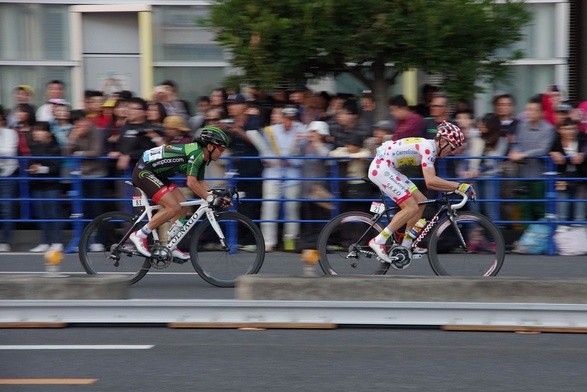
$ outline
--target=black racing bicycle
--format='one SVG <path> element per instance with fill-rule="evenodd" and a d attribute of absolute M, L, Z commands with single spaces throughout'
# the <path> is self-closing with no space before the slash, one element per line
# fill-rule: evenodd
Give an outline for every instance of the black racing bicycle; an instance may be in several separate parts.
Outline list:
<path fill-rule="evenodd" d="M 391 263 L 380 260 L 368 245 L 369 241 L 383 230 L 392 217 L 401 207 L 388 205 L 382 193 L 381 202 L 373 202 L 370 210 L 371 214 L 364 212 L 347 212 L 335 217 L 324 226 L 318 238 L 319 262 L 324 273 L 328 275 L 385 275 L 391 265 L 397 269 L 405 269 L 412 261 L 423 257 L 423 252 L 427 253 L 429 264 L 436 275 L 472 276 L 496 276 L 503 265 L 505 254 L 505 243 L 500 230 L 490 219 L 483 215 L 472 211 L 459 211 L 468 202 L 468 195 L 456 191 L 441 194 L 440 198 L 423 201 L 420 205 L 435 205 L 438 211 L 427 223 L 410 248 L 401 246 L 401 233 L 395 233 L 388 242 L 387 249 Z"/>

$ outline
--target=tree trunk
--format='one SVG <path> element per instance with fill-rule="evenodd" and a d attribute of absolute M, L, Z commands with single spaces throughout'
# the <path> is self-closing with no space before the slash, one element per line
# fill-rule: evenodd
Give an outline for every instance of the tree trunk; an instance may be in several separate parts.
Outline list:
<path fill-rule="evenodd" d="M 386 120 L 390 120 L 390 115 L 388 102 L 389 98 L 388 95 L 388 91 L 390 86 L 389 81 L 385 79 L 377 80 L 373 81 L 372 91 L 376 103 L 375 114 L 376 121 Z"/>
<path fill-rule="evenodd" d="M 377 60 L 372 65 L 373 79 L 371 89 L 375 99 L 376 105 L 375 113 L 376 121 L 387 120 L 390 118 L 389 107 L 388 102 L 389 98 L 388 93 L 390 87 L 394 84 L 396 73 L 393 78 L 386 78 L 385 73 L 385 63 L 381 60 Z"/>

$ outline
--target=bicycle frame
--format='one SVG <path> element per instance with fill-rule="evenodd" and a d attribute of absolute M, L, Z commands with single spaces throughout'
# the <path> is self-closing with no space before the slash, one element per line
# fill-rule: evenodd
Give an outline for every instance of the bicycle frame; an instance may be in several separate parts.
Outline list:
<path fill-rule="evenodd" d="M 178 233 L 170 239 L 165 247 L 171 252 L 197 222 L 201 218 L 206 215 L 211 225 L 217 234 L 221 244 L 226 249 L 226 244 L 225 237 L 214 215 L 214 211 L 206 200 L 202 199 L 181 202 L 180 206 L 184 207 L 191 206 L 200 206 L 186 222 Z M 144 208 L 143 212 L 135 218 L 134 222 L 131 228 L 119 243 L 121 244 L 125 243 L 130 235 L 135 229 L 139 223 L 146 215 L 149 222 L 156 211 L 163 207 L 157 204 L 151 205 L 146 195 L 141 189 L 134 187 L 140 191 L 140 197 L 133 196 L 132 203 L 133 207 L 139 207 Z M 159 243 L 159 235 L 157 230 L 153 230 L 152 234 L 155 241 Z"/>
<path fill-rule="evenodd" d="M 452 219 L 456 213 L 455 211 L 463 207 L 468 200 L 468 196 L 460 192 L 453 192 L 463 198 L 459 203 L 451 204 L 448 198 L 449 193 L 443 193 L 442 197 L 435 199 L 429 199 L 418 203 L 419 206 L 424 205 L 436 204 L 441 204 L 441 206 L 430 221 L 424 227 L 416 239 L 415 239 L 410 247 L 412 249 L 416 248 L 420 243 L 433 228 L 445 213 L 446 213 L 450 220 L 451 224 L 455 225 L 454 219 Z M 398 205 L 388 207 L 383 193 L 381 196 L 382 203 L 385 207 L 383 211 L 376 212 L 372 219 L 372 222 L 368 230 L 361 236 L 357 242 L 363 241 L 364 237 L 374 225 L 378 223 L 385 214 L 389 222 L 393 218 L 391 213 L 400 209 Z M 455 230 L 459 235 L 461 243 L 466 248 L 466 243 L 459 230 Z"/>

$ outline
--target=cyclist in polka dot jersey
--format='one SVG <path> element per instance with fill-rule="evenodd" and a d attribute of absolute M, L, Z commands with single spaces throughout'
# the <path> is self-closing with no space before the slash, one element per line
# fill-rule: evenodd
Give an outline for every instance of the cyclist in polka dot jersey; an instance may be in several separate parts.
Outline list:
<path fill-rule="evenodd" d="M 427 199 L 411 180 L 399 171 L 403 166 L 421 166 L 426 187 L 433 190 L 448 192 L 458 190 L 469 194 L 474 198 L 475 192 L 471 184 L 460 183 L 443 179 L 436 175 L 434 164 L 437 157 L 441 158 L 461 152 L 465 139 L 463 134 L 459 127 L 451 123 L 443 122 L 437 126 L 438 133 L 434 139 L 416 138 L 407 138 L 383 143 L 377 150 L 368 172 L 370 180 L 375 184 L 401 208 L 386 228 L 368 243 L 381 261 L 390 262 L 387 249 L 385 245 L 393 233 L 406 225 L 406 234 L 401 245 L 407 247 L 411 245 L 413 238 L 407 234 L 422 216 L 425 207 L 417 204 Z"/>

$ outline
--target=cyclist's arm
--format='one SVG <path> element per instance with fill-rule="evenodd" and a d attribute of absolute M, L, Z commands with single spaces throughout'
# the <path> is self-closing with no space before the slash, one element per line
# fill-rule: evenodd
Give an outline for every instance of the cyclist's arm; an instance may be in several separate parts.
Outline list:
<path fill-rule="evenodd" d="M 445 192 L 450 192 L 456 190 L 460 183 L 453 181 L 449 181 L 441 178 L 437 176 L 434 167 L 423 167 L 422 169 L 425 182 L 428 189 L 440 191 Z"/>
<path fill-rule="evenodd" d="M 209 188 L 205 180 L 198 180 L 196 176 L 188 175 L 187 178 L 187 186 L 193 191 L 195 195 L 203 199 L 207 199 L 208 193 Z"/>

